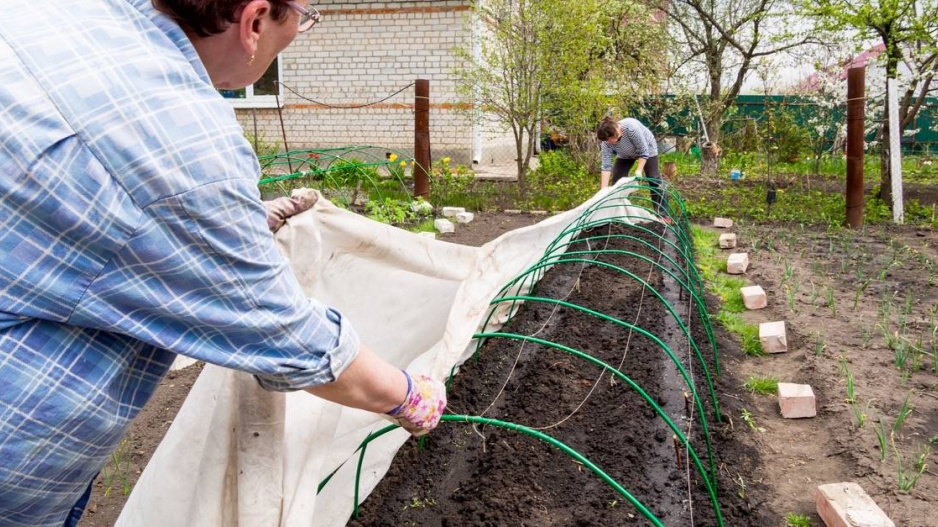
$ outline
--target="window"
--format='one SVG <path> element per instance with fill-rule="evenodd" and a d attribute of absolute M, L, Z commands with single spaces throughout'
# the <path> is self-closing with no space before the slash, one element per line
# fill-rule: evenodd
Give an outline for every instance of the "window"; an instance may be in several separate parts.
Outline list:
<path fill-rule="evenodd" d="M 244 88 L 236 90 L 218 90 L 235 108 L 277 108 L 277 95 L 281 95 L 279 103 L 283 104 L 283 98 L 280 92 L 281 68 L 281 57 L 278 56 L 257 82 Z"/>

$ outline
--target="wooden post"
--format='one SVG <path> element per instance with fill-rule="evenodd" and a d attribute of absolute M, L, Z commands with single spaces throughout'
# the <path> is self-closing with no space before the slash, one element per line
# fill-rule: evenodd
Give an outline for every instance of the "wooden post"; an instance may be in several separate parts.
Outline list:
<path fill-rule="evenodd" d="M 415 143 L 414 154 L 415 164 L 413 173 L 415 182 L 414 193 L 415 197 L 429 198 L 430 190 L 428 172 L 431 166 L 430 151 L 429 112 L 429 80 L 423 79 L 417 79 L 415 87 Z"/>
<path fill-rule="evenodd" d="M 857 228 L 862 226 L 863 210 L 863 169 L 864 147 L 865 93 L 865 66 L 848 69 L 847 106 L 847 164 L 846 199 L 846 222 L 849 227 Z"/>

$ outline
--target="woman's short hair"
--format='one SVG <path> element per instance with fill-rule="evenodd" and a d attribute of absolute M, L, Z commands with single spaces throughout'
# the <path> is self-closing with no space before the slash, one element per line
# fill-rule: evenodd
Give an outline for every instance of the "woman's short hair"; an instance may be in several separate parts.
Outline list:
<path fill-rule="evenodd" d="M 188 34 L 203 37 L 208 37 L 223 32 L 229 25 L 237 22 L 241 7 L 246 4 L 247 0 L 153 0 L 154 6 L 160 11 L 174 19 Z M 271 7 L 271 17 L 278 22 L 283 22 L 287 16 L 289 8 L 283 0 L 268 0 Z"/>
<path fill-rule="evenodd" d="M 611 118 L 607 117 L 600 122 L 596 129 L 596 136 L 599 141 L 605 141 L 619 135 L 619 131 L 618 122 Z"/>

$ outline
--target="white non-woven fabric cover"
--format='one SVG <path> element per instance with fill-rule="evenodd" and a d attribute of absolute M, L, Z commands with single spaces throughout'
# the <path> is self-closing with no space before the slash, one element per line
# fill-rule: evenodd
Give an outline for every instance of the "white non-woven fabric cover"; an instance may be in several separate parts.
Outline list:
<path fill-rule="evenodd" d="M 352 512 L 357 448 L 365 437 L 389 424 L 376 414 L 342 407 L 302 392 L 285 394 L 263 391 L 251 375 L 207 364 L 131 494 L 116 525 L 120 527 L 295 527 L 345 525 Z M 507 282 L 537 262 L 551 242 L 592 205 L 611 196 L 590 218 L 627 217 L 633 222 L 652 217 L 645 209 L 632 207 L 626 199 L 628 178 L 573 210 L 547 218 L 536 225 L 511 231 L 478 248 L 429 239 L 367 219 L 320 199 L 313 209 L 291 218 L 275 236 L 306 294 L 337 308 L 352 321 L 366 346 L 397 366 L 443 379 L 475 350 L 472 335 L 481 327 L 492 300 Z M 411 436 L 401 429 L 370 442 L 363 467 L 360 497 L 363 501 L 386 472 L 396 451 Z M 503 309 L 489 324 L 487 331 L 495 331 L 509 316 Z M 318 495 L 317 485 L 338 467 L 342 467 Z"/>

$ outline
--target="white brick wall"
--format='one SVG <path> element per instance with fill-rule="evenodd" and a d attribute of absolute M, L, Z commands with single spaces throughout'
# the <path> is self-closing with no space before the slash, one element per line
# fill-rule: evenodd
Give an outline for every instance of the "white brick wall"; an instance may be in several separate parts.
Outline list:
<path fill-rule="evenodd" d="M 421 78 L 430 80 L 431 106 L 430 112 L 431 146 L 434 160 L 448 155 L 461 164 L 471 161 L 472 125 L 467 115 L 453 108 L 459 103 L 451 71 L 460 64 L 451 49 L 470 40 L 467 23 L 468 4 L 463 1 L 358 2 L 324 0 L 315 4 L 324 14 L 322 23 L 296 39 L 281 56 L 284 85 L 313 100 L 335 106 L 364 104 L 380 100 Z M 412 152 L 414 131 L 414 87 L 409 88 L 378 105 L 366 108 L 327 108 L 301 98 L 285 89 L 282 95 L 285 106 L 282 113 L 288 144 L 292 148 L 326 147 L 353 144 L 370 144 Z M 238 116 L 248 133 L 253 133 L 256 122 L 259 137 L 266 142 L 283 142 L 277 109 L 238 110 Z"/>

